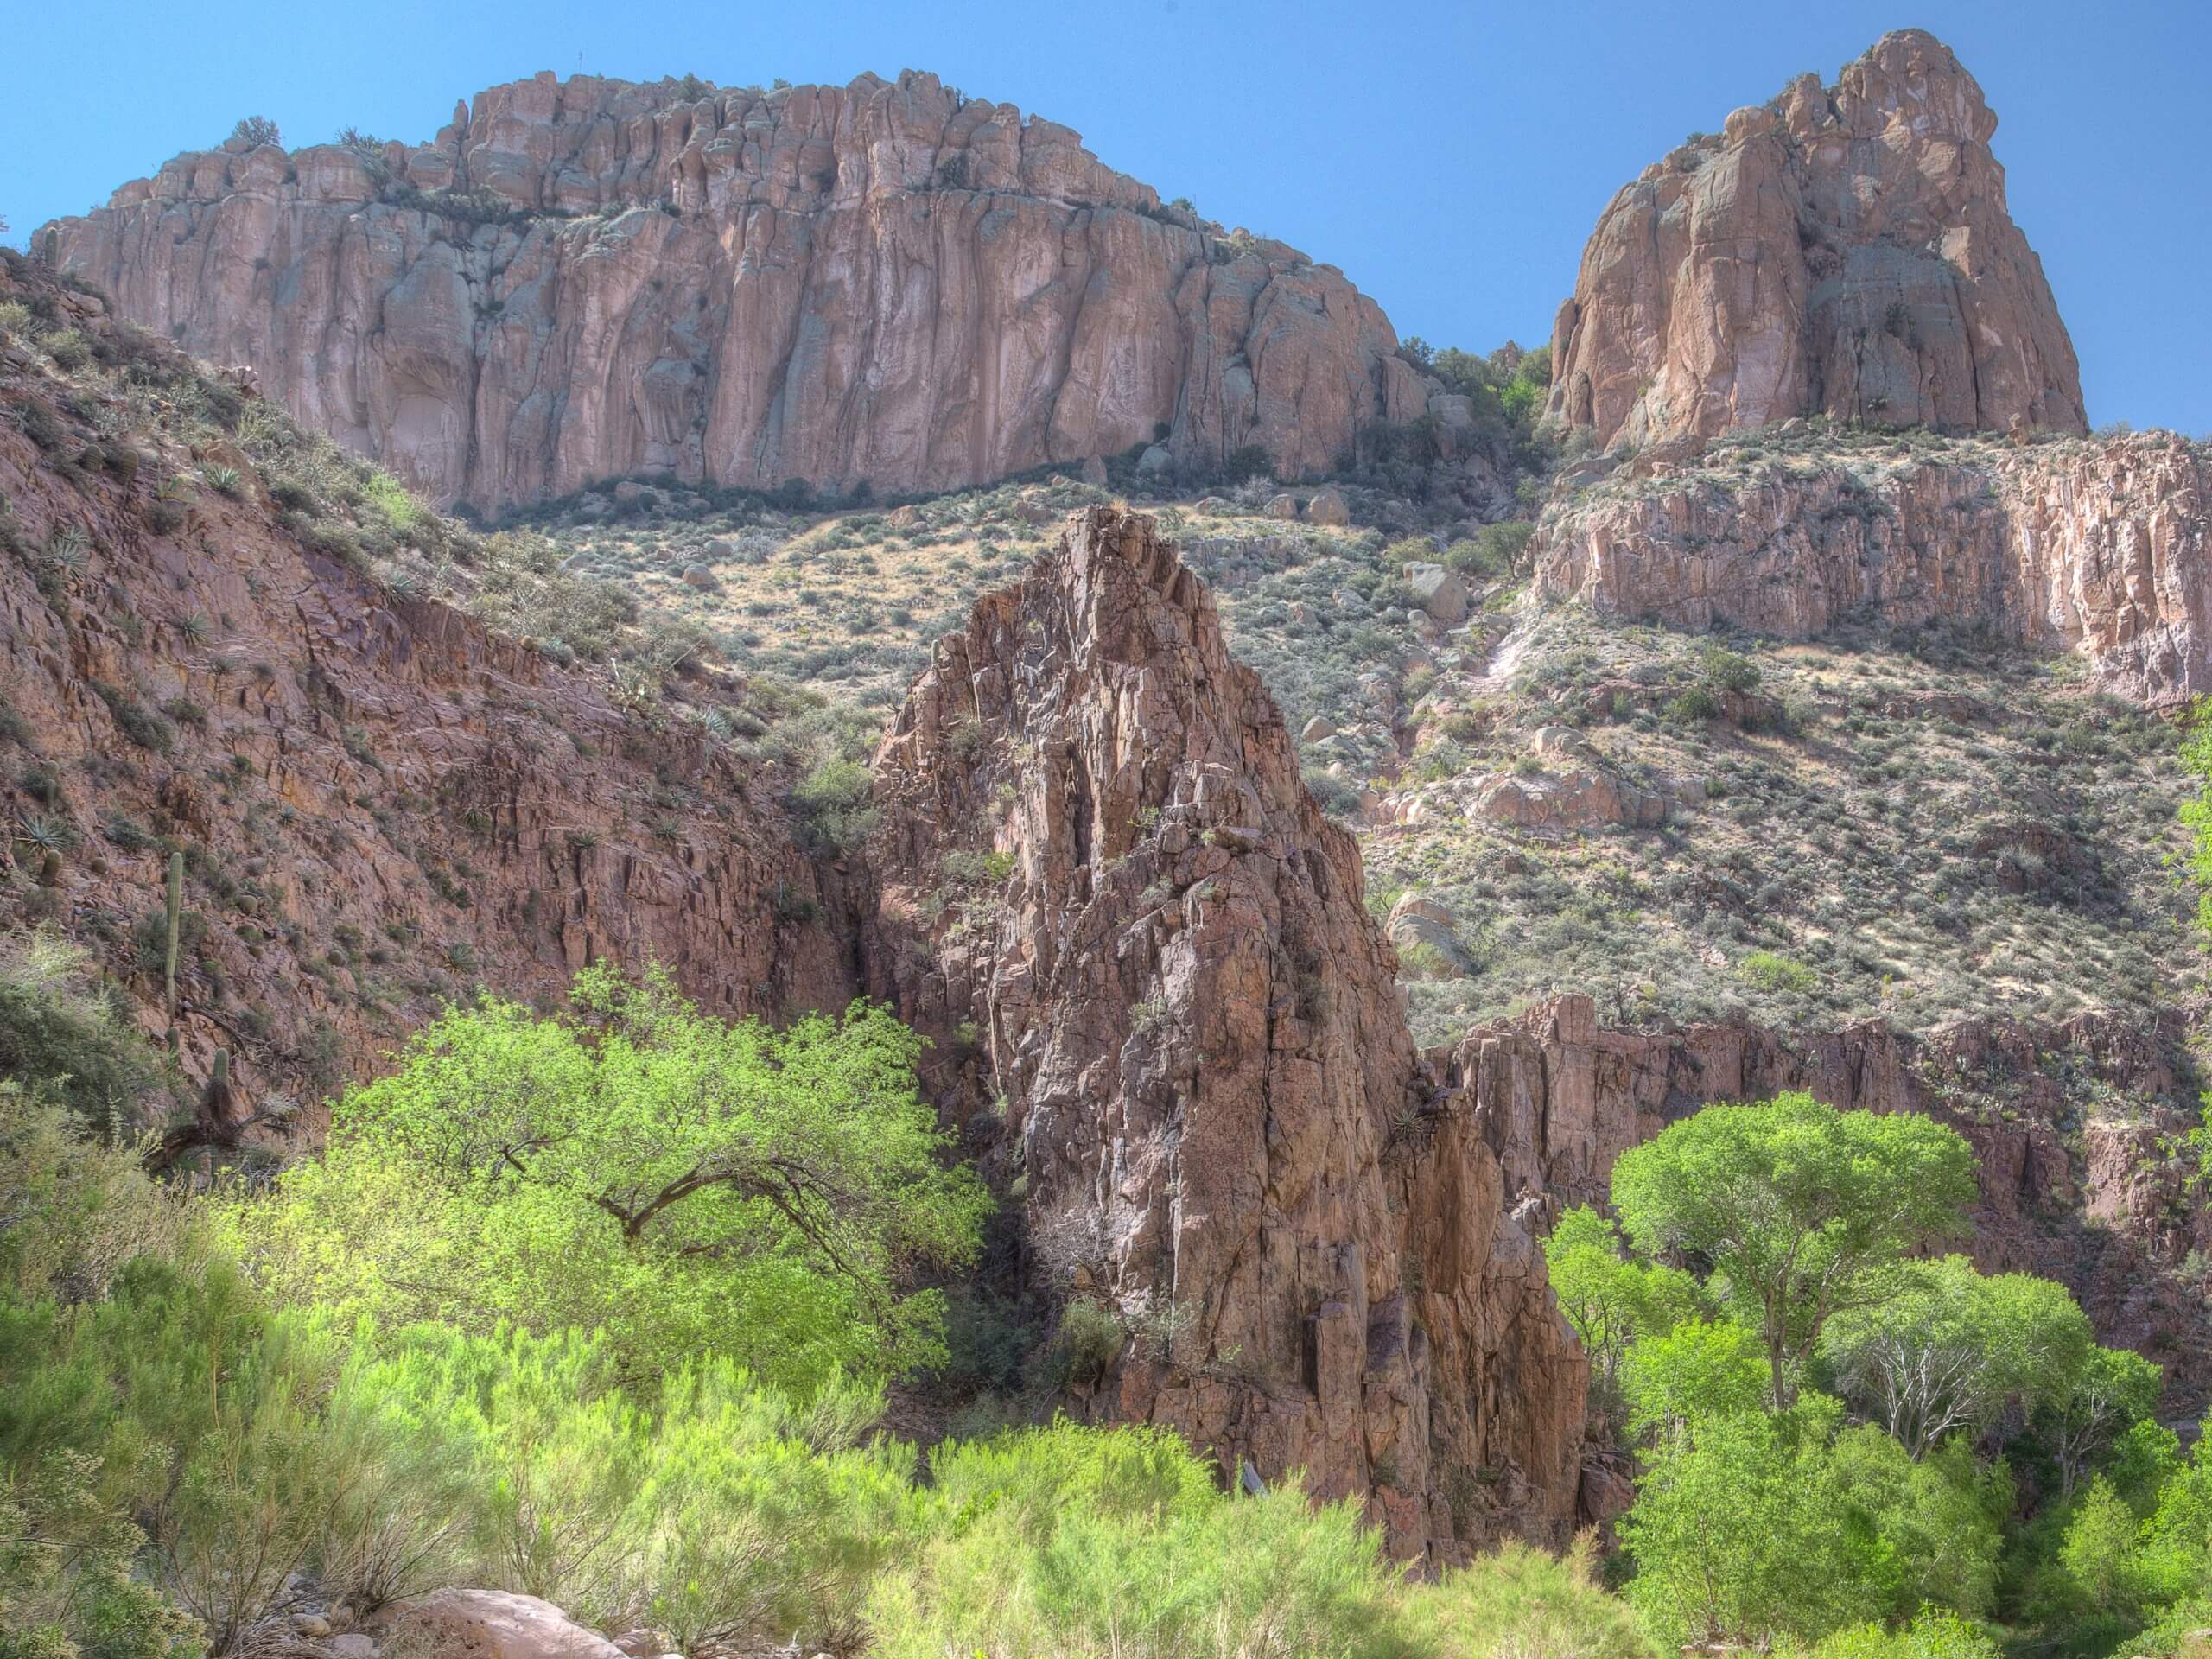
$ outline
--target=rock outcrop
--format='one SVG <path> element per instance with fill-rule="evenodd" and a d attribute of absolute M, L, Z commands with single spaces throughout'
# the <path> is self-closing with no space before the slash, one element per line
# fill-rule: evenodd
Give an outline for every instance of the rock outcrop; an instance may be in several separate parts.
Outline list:
<path fill-rule="evenodd" d="M 1211 596 L 1145 518 L 1087 510 L 1020 585 L 986 598 L 914 689 L 877 758 L 879 912 L 871 976 L 968 1076 L 941 1089 L 1002 1120 L 1026 1212 L 1029 1273 L 1062 1298 L 1094 1303 L 1125 1337 L 1076 1401 L 1092 1417 L 1163 1422 L 1268 1482 L 1302 1466 L 1320 1495 L 1364 1494 L 1395 1554 L 1447 1560 L 1506 1530 L 1557 1540 L 1573 1520 L 1585 1362 L 1554 1306 L 1534 1236 L 1508 1206 L 1497 1159 L 1471 1113 L 1452 1109 L 1414 1053 L 1394 984 L 1395 956 L 1363 907 L 1357 848 L 1302 789 L 1294 743 L 1257 678 L 1228 655 Z"/>
<path fill-rule="evenodd" d="M 2194 1417 L 2212 1394 L 2212 1322 L 2190 1255 L 2212 1249 L 2212 1215 L 2186 1194 L 2183 1166 L 2162 1150 L 2162 1141 L 2194 1123 L 2193 1096 L 2174 1069 L 2179 1027 L 2146 1028 L 2113 1016 L 2082 1016 L 2050 1028 L 1999 1020 L 1968 1021 L 1917 1039 L 1874 1020 L 1834 1032 L 1784 1034 L 1737 1022 L 1646 1032 L 1602 1027 L 1590 998 L 1567 995 L 1511 1021 L 1478 1029 L 1433 1060 L 1456 1094 L 1446 1094 L 1452 1116 L 1471 1122 L 1502 1166 L 1508 1205 L 1603 1203 L 1618 1154 L 1713 1100 L 1761 1100 L 1797 1088 L 1840 1108 L 1925 1113 L 1959 1129 L 1977 1152 L 1980 1186 L 1971 1251 L 1986 1271 L 2027 1271 L 2068 1284 L 2094 1319 L 2101 1340 L 2133 1348 L 2167 1367 L 2168 1406 Z"/>
<path fill-rule="evenodd" d="M 665 962 L 706 1005 L 734 1014 L 842 1005 L 855 988 L 843 949 L 818 920 L 829 895 L 777 806 L 693 721 L 652 726 L 615 705 L 600 684 L 441 604 L 394 594 L 299 539 L 225 440 L 196 457 L 167 437 L 150 453 L 100 437 L 127 422 L 112 393 L 57 382 L 25 348 L 1 346 L 0 483 L 0 804 L 13 827 L 0 877 L 8 918 L 48 922 L 90 945 L 156 1032 L 165 1025 L 158 935 L 170 848 L 188 861 L 176 1027 L 183 1071 L 204 1079 L 217 1048 L 231 1052 L 229 1101 L 242 1117 L 292 1096 L 310 1133 L 321 1095 L 348 1077 L 366 1075 L 447 997 L 480 983 L 518 999 L 559 997 L 576 969 L 598 959 Z M 81 334 L 101 340 L 111 324 L 97 298 L 16 283 L 0 268 L 0 297 L 56 306 Z M 203 467 L 232 491 L 192 485 Z"/>
<path fill-rule="evenodd" d="M 2036 648 L 2080 653 L 2102 685 L 2137 702 L 2169 707 L 2212 690 L 2212 448 L 2169 434 L 2047 442 L 2015 448 L 1986 442 L 1953 445 L 1929 459 L 1816 454 L 1805 463 L 1743 465 L 1741 453 L 1722 449 L 1705 463 L 1662 464 L 1618 486 L 1609 483 L 1554 505 L 1543 518 L 1536 548 L 1536 583 L 1548 596 L 1579 599 L 1611 613 L 1699 630 L 1725 621 L 1781 637 L 1808 638 L 1847 618 L 1896 627 L 1934 623 L 1978 629 Z"/>
<path fill-rule="evenodd" d="M 1887 34 L 1827 88 L 1807 73 L 1768 104 L 1734 111 L 1719 137 L 1696 135 L 1619 192 L 1601 217 L 1554 328 L 1551 422 L 1592 432 L 1600 444 L 1637 446 L 1816 412 L 1890 425 L 1947 429 L 2087 430 L 2076 359 L 2037 258 L 2007 213 L 2003 171 L 1987 146 L 1997 123 L 1978 86 L 1945 46 L 1923 31 Z"/>
<path fill-rule="evenodd" d="M 181 155 L 90 213 L 35 232 L 34 251 L 111 293 L 123 315 L 213 362 L 247 365 L 296 417 L 384 463 L 432 499 L 489 512 L 640 473 L 697 484 L 772 488 L 795 478 L 837 493 L 962 487 L 1050 461 L 1079 462 L 1164 436 L 1163 458 L 1198 464 L 1258 444 L 1286 478 L 1334 466 L 1363 422 L 1422 415 L 1431 390 L 1405 361 L 1385 315 L 1332 268 L 1242 231 L 1228 236 L 1093 158 L 1068 128 L 954 92 L 927 73 L 760 92 L 544 74 L 480 92 L 431 143 L 226 149 Z"/>

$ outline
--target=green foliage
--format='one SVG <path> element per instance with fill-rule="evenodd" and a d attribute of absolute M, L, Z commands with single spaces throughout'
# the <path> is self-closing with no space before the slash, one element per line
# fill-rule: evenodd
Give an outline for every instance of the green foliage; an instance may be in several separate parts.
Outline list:
<path fill-rule="evenodd" d="M 1829 1636 L 1813 1650 L 1812 1659 L 2000 1659 L 2000 1650 L 1992 1635 L 1979 1623 L 1944 1609 L 1929 1609 L 1894 1631 L 1871 1623 Z"/>
<path fill-rule="evenodd" d="M 1403 1623 L 1418 1650 L 1465 1659 L 1656 1659 L 1653 1648 L 1627 1606 L 1597 1582 L 1593 1539 L 1585 1533 L 1562 1558 L 1511 1541 L 1466 1567 L 1410 1592 Z"/>
<path fill-rule="evenodd" d="M 1736 964 L 1737 976 L 1755 989 L 1771 994 L 1808 995 L 1817 988 L 1820 978 L 1810 968 L 1788 957 L 1770 950 L 1760 950 L 1749 952 Z"/>
<path fill-rule="evenodd" d="M 1210 1470 L 1170 1434 L 1140 1427 L 1096 1434 L 1061 1423 L 984 1442 L 942 1446 L 932 1457 L 935 1505 L 950 1523 L 877 1585 L 868 1611 L 883 1659 L 931 1659 L 968 1652 L 1121 1656 L 1124 1659 L 1294 1655 L 1378 1656 L 1399 1653 L 1391 1596 L 1376 1539 L 1350 1503 L 1315 1508 L 1290 1484 L 1262 1498 L 1230 1497 L 1217 1491 Z"/>
<path fill-rule="evenodd" d="M 1607 1412 L 1618 1406 L 1621 1362 L 1634 1341 L 1664 1336 L 1700 1306 L 1696 1285 L 1688 1274 L 1674 1268 L 1625 1260 L 1614 1224 L 1586 1205 L 1566 1210 L 1544 1243 L 1548 1276 L 1560 1310 L 1581 1340 L 1591 1363 L 1592 1401 Z"/>
<path fill-rule="evenodd" d="M 1886 1300 L 1897 1288 L 1897 1263 L 1908 1249 L 1959 1232 L 1975 1189 L 1974 1154 L 1956 1132 L 1918 1116 L 1838 1111 L 1803 1094 L 1785 1094 L 1765 1104 L 1709 1106 L 1621 1156 L 1615 1166 L 1612 1196 L 1625 1230 L 1640 1252 L 1654 1256 L 1681 1251 L 1710 1264 L 1715 1287 L 1740 1318 L 1758 1330 L 1769 1360 L 1770 1395 L 1779 1407 L 1795 1398 L 1796 1370 L 1831 1316 Z"/>
<path fill-rule="evenodd" d="M 1670 1439 L 1686 1433 L 1694 1420 L 1707 1415 L 1744 1414 L 1758 1409 L 1769 1385 L 1766 1361 L 1757 1332 L 1735 1320 L 1691 1319 L 1637 1341 L 1627 1355 L 1622 1385 L 1630 1408 L 1629 1427 L 1641 1434 Z"/>
<path fill-rule="evenodd" d="M 1662 1445 L 1643 1469 L 1636 1505 L 1616 1524 L 1637 1569 L 1626 1593 L 1663 1643 L 1770 1645 L 1778 1637 L 1815 1638 L 1842 1625 L 1880 1616 L 1884 1599 L 1859 1551 L 1837 1522 L 1847 1498 L 1815 1423 L 1749 1411 L 1702 1420 L 1694 1433 Z"/>
<path fill-rule="evenodd" d="M 2153 1415 L 2160 1395 L 2162 1375 L 2160 1367 L 2130 1351 L 2094 1347 L 2084 1357 L 2063 1392 L 2049 1400 L 2037 1421 L 2058 1464 L 2064 1493 L 2069 1494 L 2099 1454 L 2119 1440 L 2133 1425 Z"/>
<path fill-rule="evenodd" d="M 251 115 L 241 118 L 236 123 L 230 136 L 232 142 L 241 142 L 251 146 L 281 144 L 281 134 L 276 124 L 266 117 Z"/>
<path fill-rule="evenodd" d="M 85 950 L 48 931 L 0 936 L 0 1077 L 18 1079 L 64 1104 L 82 1125 L 118 1129 L 137 1122 L 140 1104 L 159 1081 L 155 1058 L 144 1040 L 107 997 L 92 988 L 91 959 Z"/>
<path fill-rule="evenodd" d="M 1879 1306 L 1846 1310 L 1831 1321 L 1821 1344 L 1848 1400 L 1880 1421 L 1916 1458 L 1948 1433 L 1982 1428 L 2012 1402 L 2032 1411 L 2066 1400 L 2094 1345 L 2090 1323 L 2064 1287 L 2023 1274 L 1983 1277 L 1964 1256 L 1910 1266 L 1903 1290 Z"/>
<path fill-rule="evenodd" d="M 793 785 L 791 798 L 804 838 L 815 850 L 841 856 L 856 852 L 874 832 L 880 817 L 871 800 L 873 779 L 869 770 L 855 760 L 836 758 L 819 760 Z"/>
<path fill-rule="evenodd" d="M 917 1265 L 958 1266 L 972 1256 L 988 1200 L 972 1173 L 944 1166 L 947 1141 L 915 1088 L 918 1040 L 887 1012 L 857 1003 L 840 1019 L 809 1015 L 782 1031 L 702 1015 L 658 968 L 633 984 L 601 966 L 578 976 L 573 1017 L 548 1019 L 497 999 L 442 1016 L 409 1042 L 399 1070 L 340 1101 L 325 1156 L 286 1175 L 274 1199 L 239 1203 L 231 1211 L 261 1274 L 288 1299 L 330 1301 L 394 1324 L 435 1317 L 486 1332 L 504 1319 L 531 1329 L 603 1328 L 626 1374 L 653 1375 L 700 1352 L 734 1355 L 775 1384 L 803 1391 L 836 1367 L 879 1376 L 941 1357 L 941 1296 L 904 1287 Z"/>

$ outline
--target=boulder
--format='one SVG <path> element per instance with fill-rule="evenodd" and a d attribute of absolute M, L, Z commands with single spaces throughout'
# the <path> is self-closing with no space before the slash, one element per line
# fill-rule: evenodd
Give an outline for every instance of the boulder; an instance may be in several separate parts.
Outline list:
<path fill-rule="evenodd" d="M 1104 488 L 1109 485 L 1109 476 L 1104 461 L 1100 456 L 1093 455 L 1084 459 L 1080 469 L 1080 481 L 1093 487 Z"/>
<path fill-rule="evenodd" d="M 1344 527 L 1351 524 L 1350 508 L 1340 492 L 1332 486 L 1317 492 L 1308 501 L 1306 510 L 1306 521 L 1314 524 L 1332 527 Z"/>
<path fill-rule="evenodd" d="M 1173 456 L 1165 445 L 1154 442 L 1144 450 L 1137 464 L 1137 470 L 1141 475 L 1150 477 L 1161 476 L 1172 471 L 1174 464 Z"/>
<path fill-rule="evenodd" d="M 395 1659 L 631 1659 L 613 1642 L 570 1621 L 557 1607 L 537 1598 L 492 1590 L 448 1588 L 407 1605 L 386 1625 L 381 1649 Z"/>
<path fill-rule="evenodd" d="M 1432 620 L 1444 628 L 1455 627 L 1465 622 L 1470 611 L 1466 588 L 1459 575 L 1442 565 L 1427 562 L 1414 562 L 1404 566 L 1404 580 L 1415 601 Z"/>
<path fill-rule="evenodd" d="M 1298 517 L 1297 503 L 1294 495 L 1286 492 L 1278 493 L 1268 499 L 1262 509 L 1262 515 L 1269 518 L 1294 522 Z"/>
<path fill-rule="evenodd" d="M 1338 728 L 1324 717 L 1317 715 L 1309 718 L 1301 728 L 1300 736 L 1301 743 L 1313 744 L 1336 735 Z"/>

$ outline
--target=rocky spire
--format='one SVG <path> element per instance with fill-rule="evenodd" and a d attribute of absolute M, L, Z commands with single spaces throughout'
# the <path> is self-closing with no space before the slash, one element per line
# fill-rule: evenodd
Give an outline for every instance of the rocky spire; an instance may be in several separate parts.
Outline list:
<path fill-rule="evenodd" d="M 1643 445 L 1808 414 L 1943 429 L 2087 430 L 2076 359 L 2037 257 L 2007 213 L 2003 171 L 1988 148 L 1997 122 L 1977 84 L 1945 45 L 1921 30 L 1888 34 L 1827 88 L 1807 73 L 1765 105 L 1735 110 L 1718 137 L 1697 134 L 1618 193 L 1601 217 L 1554 328 L 1552 421 L 1593 432 L 1601 445 Z"/>

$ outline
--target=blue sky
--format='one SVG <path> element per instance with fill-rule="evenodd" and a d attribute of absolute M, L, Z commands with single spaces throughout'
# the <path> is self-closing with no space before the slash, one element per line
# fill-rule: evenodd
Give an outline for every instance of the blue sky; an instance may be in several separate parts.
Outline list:
<path fill-rule="evenodd" d="M 17 241 L 44 218 L 83 209 L 184 148 L 212 145 L 245 112 L 271 116 L 293 143 L 323 141 L 343 124 L 418 142 L 434 134 L 461 96 L 545 67 L 649 79 L 691 72 L 722 83 L 830 80 L 914 67 L 1076 128 L 1101 158 L 1224 221 L 1281 238 L 1344 270 L 1408 334 L 1473 348 L 1544 339 L 1596 216 L 1616 188 L 1682 138 L 1811 68 L 1827 79 L 1887 28 L 1927 27 L 1953 44 L 1998 110 L 2012 211 L 2042 257 L 2081 357 L 2090 418 L 2212 433 L 2212 187 L 2203 114 L 2212 86 L 2212 6 L 2202 0 L 1916 0 L 1910 8 L 1851 0 L 1505 3 L 1255 4 L 1247 0 L 1133 0 L 1109 5 L 945 0 L 930 5 L 607 3 L 601 0 L 334 5 L 245 0 L 224 7 L 23 2 L 8 25 L 0 69 L 0 207 Z"/>

